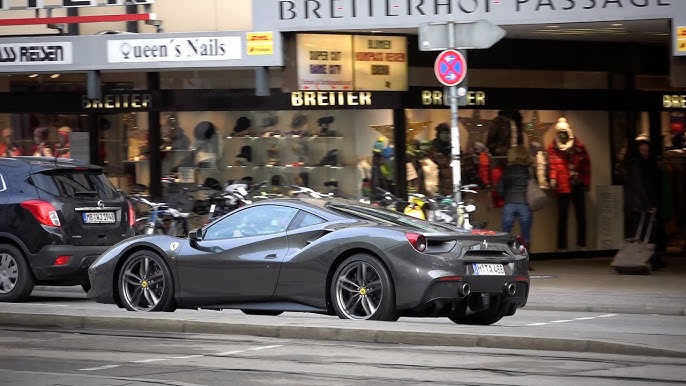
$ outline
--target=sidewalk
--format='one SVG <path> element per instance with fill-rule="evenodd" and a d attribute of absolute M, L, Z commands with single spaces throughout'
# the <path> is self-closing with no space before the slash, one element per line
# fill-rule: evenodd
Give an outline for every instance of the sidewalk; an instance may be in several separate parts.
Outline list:
<path fill-rule="evenodd" d="M 653 272 L 649 275 L 626 275 L 618 274 L 610 267 L 611 257 L 532 261 L 531 282 L 531 291 L 526 309 L 568 311 L 583 311 L 621 313 L 642 313 L 686 316 L 686 255 L 667 255 L 664 260 L 668 266 L 664 269 Z"/>

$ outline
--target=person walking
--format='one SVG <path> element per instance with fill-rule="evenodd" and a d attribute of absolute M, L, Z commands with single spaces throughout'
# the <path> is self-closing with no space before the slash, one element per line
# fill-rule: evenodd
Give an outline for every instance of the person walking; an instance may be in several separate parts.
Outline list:
<path fill-rule="evenodd" d="M 665 265 L 660 256 L 666 251 L 666 235 L 663 225 L 661 214 L 658 210 L 660 202 L 662 180 L 659 166 L 651 150 L 650 138 L 646 135 L 639 135 L 636 139 L 636 151 L 628 160 L 625 190 L 626 202 L 626 207 L 629 213 L 628 232 L 632 238 L 639 225 L 641 217 L 655 214 L 655 219 L 649 242 L 655 244 L 655 254 L 650 261 L 653 269 L 662 269 Z"/>
<path fill-rule="evenodd" d="M 533 165 L 533 159 L 528 148 L 522 144 L 522 145 L 513 146 L 508 150 L 507 163 L 502 175 L 497 185 L 498 194 L 503 198 L 504 202 L 502 213 L 502 230 L 508 233 L 512 231 L 515 222 L 519 220 L 519 225 L 522 237 L 527 248 L 531 245 L 532 212 L 528 205 L 526 197 L 528 179 L 530 178 L 531 169 Z"/>

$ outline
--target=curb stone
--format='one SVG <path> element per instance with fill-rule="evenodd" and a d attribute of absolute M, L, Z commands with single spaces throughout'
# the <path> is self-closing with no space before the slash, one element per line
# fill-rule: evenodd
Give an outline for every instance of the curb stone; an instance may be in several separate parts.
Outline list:
<path fill-rule="evenodd" d="M 2 312 L 0 316 L 0 326 L 23 326 L 74 329 L 117 330 L 154 332 L 247 335 L 288 339 L 302 339 L 416 345 L 473 347 L 507 349 L 561 351 L 686 358 L 686 352 L 665 349 L 644 347 L 639 345 L 588 339 L 575 339 L 473 334 L 469 333 L 439 333 L 408 331 L 395 331 L 355 328 L 301 326 L 290 325 L 286 326 L 211 322 L 156 318 L 113 317 Z"/>

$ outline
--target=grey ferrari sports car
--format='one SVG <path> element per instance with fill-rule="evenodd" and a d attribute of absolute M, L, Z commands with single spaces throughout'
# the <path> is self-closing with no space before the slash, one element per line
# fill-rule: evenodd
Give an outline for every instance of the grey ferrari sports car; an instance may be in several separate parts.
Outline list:
<path fill-rule="evenodd" d="M 236 210 L 189 234 L 187 238 L 158 235 L 136 236 L 116 244 L 98 258 L 89 269 L 91 288 L 87 295 L 97 302 L 112 303 L 132 311 L 172 311 L 178 308 L 239 309 L 248 314 L 277 315 L 285 311 L 301 311 L 335 315 L 347 319 L 393 320 L 401 316 L 446 316 L 458 324 L 493 324 L 526 304 L 529 290 L 528 253 L 518 237 L 505 233 L 478 230 L 467 231 L 448 225 L 424 221 L 382 208 L 347 200 L 291 199 L 276 199 L 263 201 Z"/>

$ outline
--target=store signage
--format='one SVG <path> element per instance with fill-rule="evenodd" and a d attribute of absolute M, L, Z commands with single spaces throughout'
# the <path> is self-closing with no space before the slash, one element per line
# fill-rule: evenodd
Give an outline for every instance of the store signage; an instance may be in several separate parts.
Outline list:
<path fill-rule="evenodd" d="M 350 35 L 334 35 L 300 34 L 296 36 L 297 51 L 297 87 L 301 90 L 353 90 L 352 40 Z"/>
<path fill-rule="evenodd" d="M 422 105 L 427 106 L 435 105 L 446 106 L 450 105 L 448 98 L 448 94 L 437 90 L 422 90 L 421 95 Z M 466 106 L 486 106 L 486 93 L 483 91 L 467 91 L 465 98 L 466 98 Z"/>
<path fill-rule="evenodd" d="M 253 19 L 255 28 L 274 28 L 284 31 L 327 30 L 354 28 L 358 30 L 386 28 L 417 28 L 421 23 L 454 21 L 465 22 L 488 20 L 497 25 L 543 24 L 573 22 L 611 21 L 641 19 L 671 19 L 676 15 L 686 14 L 686 3 L 682 0 L 468 0 L 303 0 L 260 0 L 260 6 L 253 7 Z"/>
<path fill-rule="evenodd" d="M 251 32 L 246 34 L 246 49 L 248 55 L 272 55 L 274 52 L 274 39 L 273 32 Z"/>
<path fill-rule="evenodd" d="M 387 36 L 371 36 L 357 35 L 353 37 L 354 85 L 354 90 L 399 91 L 407 91 L 408 85 L 407 37 Z"/>
<path fill-rule="evenodd" d="M 350 91 L 346 92 L 338 91 L 339 92 L 327 91 L 299 91 L 295 92 L 291 92 L 291 106 L 295 107 L 318 106 L 372 106 L 372 92 L 354 92 Z"/>
<path fill-rule="evenodd" d="M 155 0 L 106 0 L 102 1 L 96 0 L 63 0 L 56 2 L 59 4 L 54 4 L 55 2 L 51 1 L 49 5 L 45 5 L 45 0 L 26 0 L 22 1 L 0 0 L 0 10 L 42 9 L 47 8 L 66 8 L 83 7 L 106 6 L 120 6 L 128 4 L 139 5 L 154 4 Z"/>
<path fill-rule="evenodd" d="M 73 61 L 73 53 L 72 44 L 68 42 L 42 42 L 40 43 L 20 43 L 0 44 L 0 66 L 11 65 L 42 65 L 71 64 Z"/>
<path fill-rule="evenodd" d="M 686 27 L 685 27 L 679 26 L 681 27 L 676 27 L 676 49 L 678 52 L 682 52 L 686 53 Z"/>
<path fill-rule="evenodd" d="M 314 34 L 298 34 L 296 38 L 297 86 L 298 90 L 333 90 L 396 91 L 406 91 L 408 86 L 407 42 L 405 37 L 389 36 L 365 36 Z"/>
<path fill-rule="evenodd" d="M 143 63 L 193 61 L 212 61 L 241 59 L 241 36 L 197 36 L 185 38 L 181 37 L 166 39 L 115 39 L 107 41 L 107 63 Z"/>
<path fill-rule="evenodd" d="M 672 108 L 673 109 L 686 109 L 686 95 L 663 95 L 663 107 L 668 109 Z"/>
<path fill-rule="evenodd" d="M 128 94 L 107 94 L 100 98 L 90 98 L 86 95 L 82 96 L 82 109 L 146 109 L 152 106 L 152 98 L 151 94 L 133 93 Z"/>

